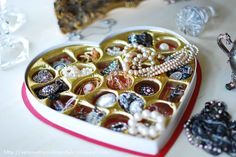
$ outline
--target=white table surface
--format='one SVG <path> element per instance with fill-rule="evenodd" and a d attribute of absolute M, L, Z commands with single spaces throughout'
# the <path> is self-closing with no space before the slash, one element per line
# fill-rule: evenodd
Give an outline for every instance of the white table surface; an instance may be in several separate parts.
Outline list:
<path fill-rule="evenodd" d="M 236 119 L 236 108 L 235 103 L 236 89 L 232 91 L 227 91 L 224 86 L 230 79 L 230 75 L 231 71 L 227 62 L 227 58 L 218 47 L 216 43 L 216 38 L 218 34 L 227 32 L 234 38 L 236 38 L 236 12 L 235 8 L 236 4 L 236 0 L 200 0 L 181 2 L 171 5 L 167 5 L 161 0 L 147 0 L 139 5 L 137 8 L 124 8 L 111 11 L 108 15 L 108 17 L 116 19 L 118 23 L 114 26 L 113 31 L 130 26 L 143 25 L 159 26 L 167 28 L 177 32 L 185 37 L 200 48 L 200 53 L 198 57 L 202 68 L 202 83 L 200 92 L 194 109 L 192 114 L 199 112 L 203 107 L 205 102 L 211 100 L 222 100 L 228 104 L 228 109 L 234 119 Z M 21 94 L 21 87 L 24 80 L 24 72 L 29 60 L 13 68 L 6 71 L 0 71 L 0 83 L 1 81 L 0 92 L 0 156 L 41 156 L 50 157 L 54 156 L 77 157 L 86 156 L 123 157 L 132 155 L 105 148 L 82 140 L 57 130 L 43 123 L 33 116 L 26 108 L 22 101 Z M 27 23 L 14 34 L 26 37 L 30 42 L 30 58 L 32 59 L 43 50 L 54 45 L 62 43 L 66 41 L 66 37 L 59 31 L 53 8 L 53 0 L 9 0 L 8 4 L 19 8 L 24 11 L 27 17 Z M 175 24 L 175 17 L 180 8 L 187 4 L 197 4 L 202 6 L 213 5 L 217 8 L 218 17 L 211 19 L 202 35 L 198 38 L 186 36 L 178 31 Z M 211 155 L 189 144 L 183 131 L 178 139 L 168 153 L 166 157 L 174 157 L 178 156 L 185 157 L 207 157 Z M 98 41 L 106 35 L 95 35 L 85 40 Z M 228 156 L 224 154 L 220 156 Z"/>

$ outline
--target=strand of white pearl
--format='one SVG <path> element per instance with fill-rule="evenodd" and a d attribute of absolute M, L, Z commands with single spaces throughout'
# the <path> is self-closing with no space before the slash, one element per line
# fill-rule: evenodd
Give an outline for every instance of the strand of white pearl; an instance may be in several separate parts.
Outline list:
<path fill-rule="evenodd" d="M 194 45 L 188 44 L 190 45 L 187 45 L 182 49 L 181 50 L 176 52 L 169 57 L 172 58 L 173 58 L 159 65 L 154 65 L 153 63 L 151 67 L 143 68 L 142 69 L 140 64 L 138 68 L 140 70 L 132 70 L 138 67 L 135 65 L 131 65 L 134 66 L 133 69 L 127 69 L 128 73 L 131 75 L 146 77 L 153 77 L 159 75 L 168 71 L 173 70 L 186 64 L 187 64 L 194 59 L 194 58 L 198 53 L 199 52 L 198 48 Z M 126 63 L 126 67 L 129 67 L 128 64 L 130 61 L 132 56 L 133 55 L 128 52 L 133 48 L 136 49 L 142 52 L 142 54 L 145 54 L 143 60 L 145 60 L 149 57 L 150 53 L 154 55 L 152 56 L 156 56 L 157 55 L 155 51 L 153 51 L 153 49 L 142 46 L 144 45 L 131 44 L 127 44 L 129 45 L 125 46 L 122 52 L 123 56 L 124 54 L 125 56 L 124 62 Z M 150 59 L 151 63 L 154 62 L 153 57 Z M 135 60 L 135 62 L 137 61 L 141 61 L 138 63 L 141 64 L 142 59 L 139 60 Z M 137 58 L 142 58 L 140 57 L 139 57 Z"/>
<path fill-rule="evenodd" d="M 158 112 L 156 111 L 143 110 L 141 113 L 135 113 L 133 117 L 128 121 L 128 133 L 132 135 L 140 135 L 144 137 L 152 138 L 156 138 L 165 128 L 165 117 Z M 154 123 L 149 126 L 145 126 L 141 121 L 144 119 L 154 121 L 152 122 Z"/>

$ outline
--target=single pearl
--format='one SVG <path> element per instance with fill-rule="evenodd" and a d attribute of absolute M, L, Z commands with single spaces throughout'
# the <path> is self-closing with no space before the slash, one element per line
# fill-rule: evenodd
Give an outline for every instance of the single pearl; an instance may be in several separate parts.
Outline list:
<path fill-rule="evenodd" d="M 150 117 L 151 112 L 148 110 L 143 110 L 142 113 L 142 117 L 145 118 L 145 119 Z"/>
<path fill-rule="evenodd" d="M 134 59 L 132 62 L 133 65 L 137 65 L 137 63 Z"/>
<path fill-rule="evenodd" d="M 156 117 L 156 121 L 159 123 L 163 123 L 165 119 L 161 114 L 160 116 Z"/>
<path fill-rule="evenodd" d="M 156 52 L 152 51 L 151 54 L 151 56 L 155 56 L 156 54 Z"/>
<path fill-rule="evenodd" d="M 137 54 L 138 59 L 139 58 L 142 58 L 142 54 Z"/>
<path fill-rule="evenodd" d="M 161 45 L 160 43 L 159 49 L 165 51 L 169 50 L 169 45 L 166 43 L 162 43 Z"/>
<path fill-rule="evenodd" d="M 143 57 L 148 57 L 148 55 L 145 51 L 143 54 Z"/>
<path fill-rule="evenodd" d="M 131 127 L 135 127 L 136 124 L 136 120 L 133 118 L 132 118 L 128 120 L 128 125 Z"/>
<path fill-rule="evenodd" d="M 136 113 L 134 114 L 134 118 L 136 121 L 140 121 L 142 118 L 142 117 L 141 113 Z"/>
<path fill-rule="evenodd" d="M 141 50 L 143 53 L 148 51 L 144 46 Z"/>
<path fill-rule="evenodd" d="M 139 123 L 138 122 L 137 129 L 138 131 L 141 135 L 146 136 L 148 135 L 148 128 L 143 125 L 145 124 Z"/>
<path fill-rule="evenodd" d="M 141 130 L 139 130 L 139 131 L 142 136 L 147 136 L 149 131 L 149 129 L 148 128 L 144 126 L 144 128 L 143 126 Z"/>
<path fill-rule="evenodd" d="M 148 134 L 151 138 L 153 138 L 157 136 L 158 134 L 158 133 L 155 128 L 155 126 L 151 126 L 149 129 Z"/>
<path fill-rule="evenodd" d="M 137 129 L 133 127 L 132 127 L 128 129 L 129 134 L 135 135 L 136 133 L 137 135 Z"/>
<path fill-rule="evenodd" d="M 138 71 L 137 70 L 133 70 L 135 71 L 133 72 L 136 77 L 138 75 Z"/>
<path fill-rule="evenodd" d="M 156 123 L 155 128 L 156 130 L 161 131 L 165 129 L 163 128 L 165 128 L 163 123 Z"/>
<path fill-rule="evenodd" d="M 139 60 L 138 57 L 134 57 L 134 61 L 137 62 Z"/>
<path fill-rule="evenodd" d="M 152 111 L 150 116 L 152 116 L 150 117 L 156 120 L 159 115 L 160 117 L 160 113 L 156 111 Z"/>
<path fill-rule="evenodd" d="M 138 45 L 137 49 L 138 48 L 140 51 L 143 47 L 143 45 Z"/>
<path fill-rule="evenodd" d="M 149 56 L 148 59 L 148 60 L 152 61 L 153 60 L 153 56 Z"/>
<path fill-rule="evenodd" d="M 128 73 L 128 74 L 133 75 L 133 70 L 129 70 Z"/>

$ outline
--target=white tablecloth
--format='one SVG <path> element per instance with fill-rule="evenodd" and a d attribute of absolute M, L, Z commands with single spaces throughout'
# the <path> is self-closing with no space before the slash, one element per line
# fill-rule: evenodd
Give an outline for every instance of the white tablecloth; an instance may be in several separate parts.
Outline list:
<path fill-rule="evenodd" d="M 231 114 L 233 119 L 236 119 L 236 106 L 235 102 L 236 90 L 231 91 L 227 91 L 224 86 L 230 79 L 230 75 L 231 71 L 227 62 L 227 58 L 218 47 L 216 41 L 217 35 L 224 32 L 228 32 L 233 38 L 236 38 L 236 12 L 235 8 L 236 4 L 236 0 L 200 0 L 181 2 L 171 5 L 166 5 L 162 0 L 147 0 L 139 5 L 137 8 L 121 8 L 109 12 L 108 17 L 113 18 L 117 20 L 117 25 L 114 26 L 113 31 L 130 26 L 143 25 L 158 26 L 170 29 L 179 33 L 195 44 L 200 48 L 200 53 L 198 57 L 202 68 L 203 75 L 201 89 L 194 109 L 192 114 L 199 112 L 204 107 L 204 102 L 215 99 L 225 101 L 228 105 L 228 109 Z M 29 60 L 13 68 L 6 71 L 0 71 L 1 90 L 0 93 L 0 156 L 11 156 L 15 155 L 22 156 L 44 156 L 48 157 L 57 156 L 68 156 L 72 157 L 85 156 L 123 157 L 132 155 L 105 148 L 79 139 L 48 126 L 37 119 L 28 111 L 22 101 L 21 94 L 21 87 L 24 80 L 24 72 Z M 27 21 L 25 25 L 13 34 L 23 36 L 30 41 L 30 58 L 32 59 L 43 50 L 54 45 L 65 42 L 67 39 L 59 30 L 53 8 L 53 0 L 8 0 L 9 6 L 14 6 L 19 8 L 24 11 L 27 17 Z M 218 17 L 211 19 L 202 35 L 198 38 L 186 36 L 178 31 L 175 24 L 176 13 L 186 4 L 197 4 L 202 6 L 213 5 L 217 8 Z M 189 144 L 183 131 L 178 139 L 168 153 L 167 157 L 174 157 L 178 156 L 185 157 L 206 157 L 210 155 L 199 149 Z M 85 40 L 98 41 L 106 35 L 94 35 Z M 221 155 L 226 157 L 226 154 Z"/>

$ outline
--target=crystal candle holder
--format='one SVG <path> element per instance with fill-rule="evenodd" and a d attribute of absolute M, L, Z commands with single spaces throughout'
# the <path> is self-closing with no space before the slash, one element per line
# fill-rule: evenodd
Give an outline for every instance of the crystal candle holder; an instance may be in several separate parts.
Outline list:
<path fill-rule="evenodd" d="M 178 29 L 188 35 L 193 36 L 199 36 L 201 32 L 203 32 L 204 29 L 206 25 L 210 18 L 216 15 L 214 8 L 210 6 L 206 7 L 189 6 L 185 6 L 185 7 L 181 9 L 179 13 L 177 14 L 177 18 L 176 22 Z"/>

